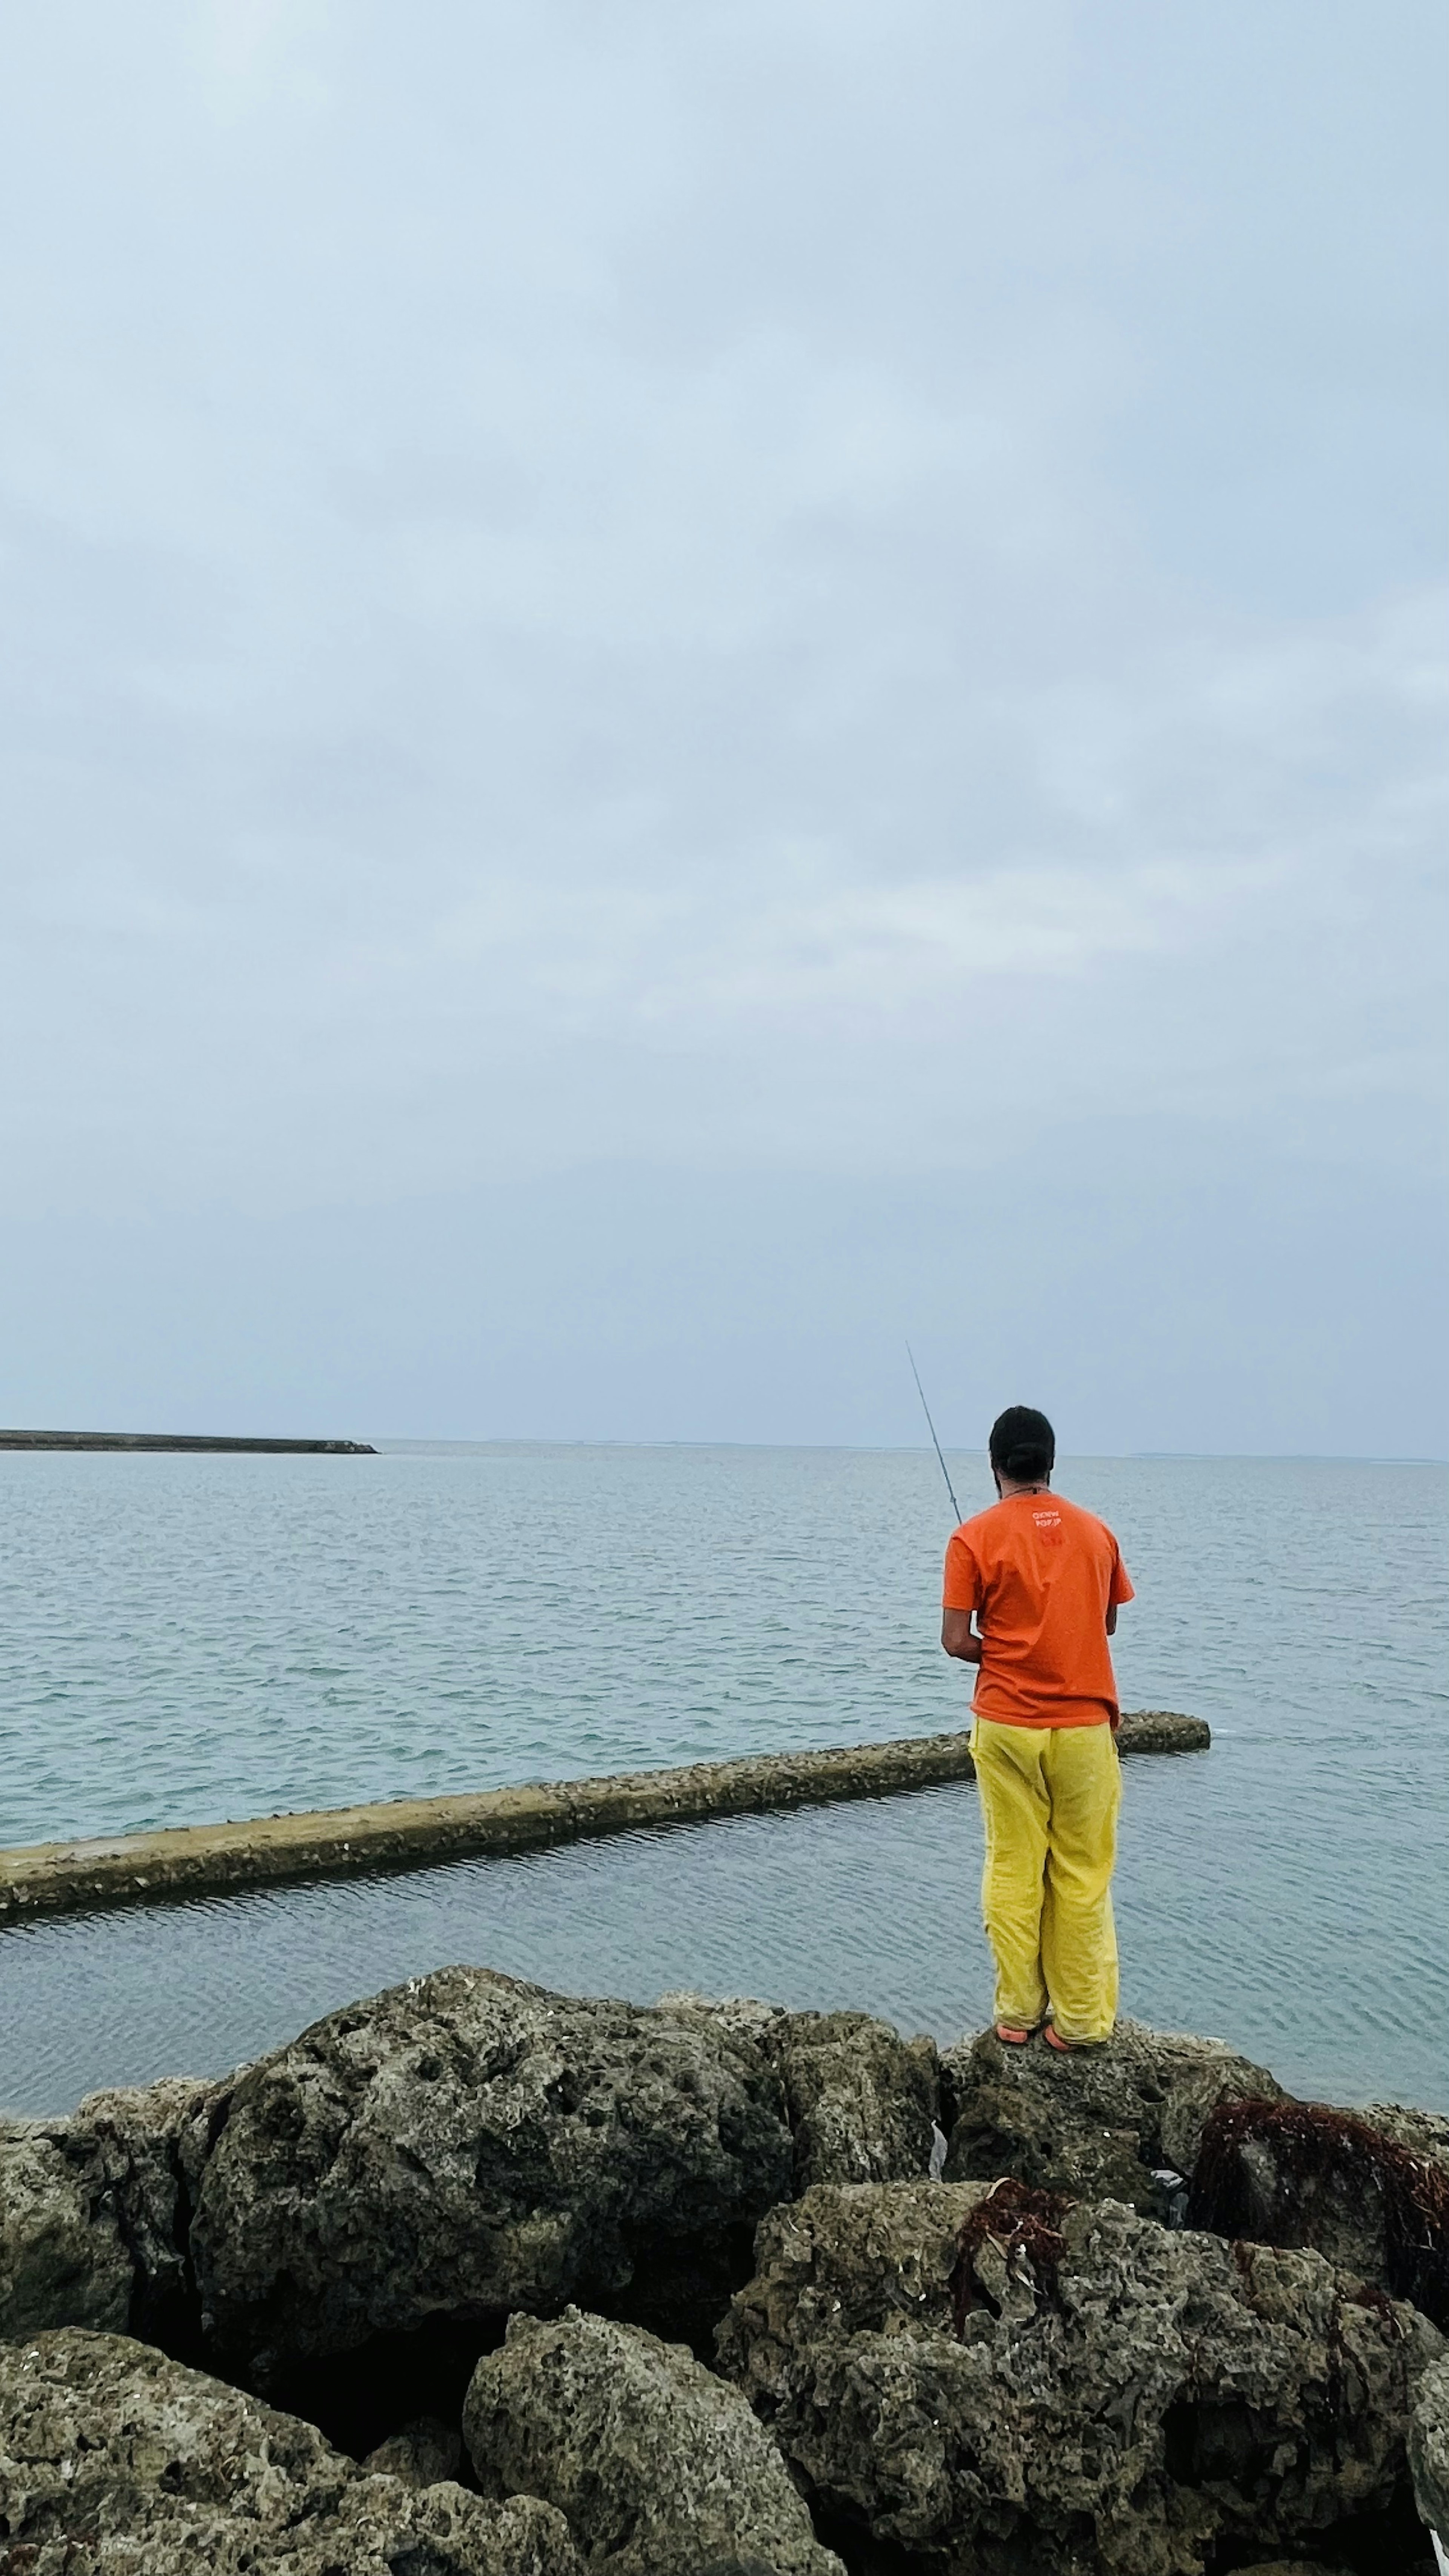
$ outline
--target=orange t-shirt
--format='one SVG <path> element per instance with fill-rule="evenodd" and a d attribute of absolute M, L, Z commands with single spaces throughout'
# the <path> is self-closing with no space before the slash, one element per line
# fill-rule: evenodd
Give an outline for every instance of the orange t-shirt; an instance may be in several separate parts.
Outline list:
<path fill-rule="evenodd" d="M 1101 1520 L 1046 1490 L 1010 1496 L 957 1528 L 947 1545 L 944 1607 L 977 1614 L 984 1647 L 972 1706 L 976 1714 L 994 1722 L 1039 1727 L 1080 1726 L 1107 1722 L 1118 1714 L 1116 1683 L 1105 1627 L 1106 1610 L 1135 1597 L 1115 1537 Z"/>

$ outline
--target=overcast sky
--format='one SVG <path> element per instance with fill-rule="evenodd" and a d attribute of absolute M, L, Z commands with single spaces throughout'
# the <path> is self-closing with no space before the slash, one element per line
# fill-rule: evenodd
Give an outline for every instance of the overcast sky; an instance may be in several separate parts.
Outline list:
<path fill-rule="evenodd" d="M 908 1332 L 950 1438 L 976 1446 L 1001 1402 L 1047 1404 L 1066 1447 L 1418 1453 L 1444 1450 L 1445 607 L 1440 115 L 1448 36 L 1438 0 L 1026 0 L 334 0 L 9 0 L 0 91 L 0 711 L 5 767 L 3 1420 L 390 1435 L 915 1440 Z"/>

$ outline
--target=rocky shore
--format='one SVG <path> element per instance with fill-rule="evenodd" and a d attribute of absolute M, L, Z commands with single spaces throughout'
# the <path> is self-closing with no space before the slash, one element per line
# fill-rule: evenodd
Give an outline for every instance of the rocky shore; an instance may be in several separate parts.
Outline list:
<path fill-rule="evenodd" d="M 1123 2023 L 1109 2047 L 1066 2058 L 977 2036 L 944 2051 L 858 2013 L 812 2014 L 677 1993 L 651 2008 L 557 1995 L 481 1969 L 453 1967 L 345 2009 L 233 2076 L 94 2095 L 68 2119 L 0 2122 L 0 2576 L 385 2576 L 1126 2576 L 1224 2576 L 1231 2569 L 1416 2576 L 1449 2519 L 1449 2120 L 1389 2104 L 1350 2114 L 1298 2101 L 1226 2044 Z"/>

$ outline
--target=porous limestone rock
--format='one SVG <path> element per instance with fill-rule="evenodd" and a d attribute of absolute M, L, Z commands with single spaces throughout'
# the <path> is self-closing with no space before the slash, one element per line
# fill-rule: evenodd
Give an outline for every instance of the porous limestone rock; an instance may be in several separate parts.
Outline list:
<path fill-rule="evenodd" d="M 1415 2496 L 1421 2516 L 1449 2553 L 1449 2356 L 1435 2363 L 1419 2382 L 1408 2446 Z"/>
<path fill-rule="evenodd" d="M 478 2363 L 464 2408 L 464 2434 L 480 2486 L 487 2495 L 540 2495 L 562 2510 L 588 2567 L 613 2576 L 699 2576 L 700 2569 L 740 2563 L 767 2576 L 843 2576 L 838 2560 L 820 2546 L 781 2456 L 739 2392 L 702 2367 L 684 2347 L 571 2307 L 554 2322 L 515 2316 L 503 2347 Z"/>
<path fill-rule="evenodd" d="M 499 2508 L 450 2484 L 415 2493 L 393 2477 L 368 2476 L 331 2448 L 315 2429 L 127 2338 L 66 2329 L 0 2348 L 0 2567 L 43 2576 L 216 2576 L 377 2576 L 581 2576 L 565 2523 L 548 2505 L 528 2499 Z"/>
<path fill-rule="evenodd" d="M 148 2335 L 167 2332 L 185 2304 L 186 2162 L 205 2130 L 205 2107 L 218 2090 L 213 2083 L 178 2077 L 143 2088 L 93 2094 L 67 2119 L 0 2122 L 0 2336 L 15 2338 L 65 2323 Z"/>
<path fill-rule="evenodd" d="M 940 2061 L 934 2041 L 923 2035 L 904 2041 L 890 2024 L 860 2012 L 796 2012 L 738 1997 L 715 2002 L 692 1993 L 661 1996 L 660 2009 L 705 2016 L 742 2046 L 758 2048 L 781 2078 L 794 2146 L 794 2178 L 797 2191 L 815 2183 L 907 2180 L 926 2173 L 940 2104 Z"/>
<path fill-rule="evenodd" d="M 1124 2017 L 1104 2046 L 1061 2054 L 1038 2037 L 1025 2046 L 1003 2046 L 990 2030 L 945 2052 L 941 2070 L 951 2115 L 945 2177 L 991 2179 L 1009 2174 L 1035 2188 L 1063 2191 L 1084 2199 L 1121 2199 L 1145 2215 L 1166 2216 L 1173 2188 L 1153 2179 L 1160 2169 L 1190 2176 L 1206 2117 L 1217 2103 L 1249 2094 L 1268 2099 L 1284 2098 L 1273 2076 L 1219 2041 L 1156 2031 Z"/>
<path fill-rule="evenodd" d="M 133 2291 L 129 2331 L 149 2341 L 187 2334 L 192 2303 L 187 2263 L 187 2235 L 199 2172 L 209 2146 L 213 2117 L 226 2085 L 214 2079 L 176 2077 L 137 2088 L 116 2088 L 94 2093 L 81 2101 L 70 2124 L 73 2135 L 94 2142 L 93 2151 L 133 2264 Z"/>
<path fill-rule="evenodd" d="M 113 2209 L 105 2204 L 100 2178 L 85 2155 L 70 2152 L 63 2124 L 8 2120 L 0 2123 L 0 2338 L 23 2337 L 60 2322 L 123 2330 L 129 2321 L 134 2270 Z"/>
<path fill-rule="evenodd" d="M 329 2527 L 307 2536 L 294 2556 L 285 2551 L 274 2562 L 279 2576 L 405 2576 L 583 2576 L 564 2519 L 539 2500 L 523 2496 L 492 2507 L 454 2482 L 438 2482 L 416 2492 L 392 2477 L 364 2477 L 346 2493 Z"/>
<path fill-rule="evenodd" d="M 1312 2248 L 1342 2268 L 1412 2302 L 1441 2327 L 1449 2326 L 1449 2122 L 1389 2104 L 1354 2113 L 1315 2103 L 1248 2100 L 1218 2104 L 1205 2125 L 1187 2208 L 1188 2224 L 1272 2245 Z"/>
<path fill-rule="evenodd" d="M 1348 2281 L 1316 2254 L 1272 2250 L 1164 2228 L 1118 2203 L 1074 2204 L 1009 2183 L 976 2198 L 961 2220 L 961 2189 L 931 2185 L 815 2189 L 761 2224 L 756 2277 L 737 2297 L 719 2336 L 720 2361 L 767 2422 L 833 2538 L 855 2528 L 942 2576 L 1077 2576 L 1100 2565 L 1118 2576 L 1198 2576 L 1214 2543 L 1302 2552 L 1346 2516 L 1385 2510 L 1402 2489 L 1413 2386 L 1444 2343 L 1416 2311 Z"/>
<path fill-rule="evenodd" d="M 726 2296 L 748 2267 L 750 2234 L 761 2214 L 791 2189 L 792 2148 L 778 2075 L 700 2017 L 561 1996 L 482 1969 L 440 1971 L 334 2014 L 240 2076 L 218 2113 L 198 2189 L 189 2243 L 208 2346 L 263 2387 L 296 2358 L 345 2351 L 379 2332 L 409 2329 L 429 2317 L 479 2319 L 518 2309 L 557 2311 L 570 2297 L 648 2317 Z"/>
<path fill-rule="evenodd" d="M 1435 2161 L 1449 2174 L 1449 2117 L 1400 2104 L 1372 2102 L 1350 2115 L 1363 2120 L 1382 2135 L 1397 2142 L 1416 2154 Z"/>
<path fill-rule="evenodd" d="M 797 2348 L 823 2337 L 839 2341 L 857 2334 L 917 2329 L 951 2332 L 961 2229 L 992 2192 L 988 2183 L 918 2182 L 887 2187 L 814 2187 L 799 2203 L 772 2211 L 756 2235 L 756 2275 L 737 2296 L 716 2337 L 720 2366 L 769 2408 L 769 2391 Z"/>
<path fill-rule="evenodd" d="M 0 2123 L 0 2335 L 72 2323 L 135 2333 L 191 2355 L 201 2314 L 188 2255 L 194 2213 L 202 2289 L 228 2354 L 298 2357 L 355 2343 L 379 2326 L 490 2306 L 556 2305 L 575 2289 L 689 2330 L 714 2317 L 749 2266 L 749 2230 L 766 2205 L 813 2180 L 888 2179 L 925 2171 L 938 2099 L 936 2050 L 860 2013 L 796 2014 L 765 2005 L 668 1998 L 653 2012 L 553 1997 L 481 1971 L 458 1971 L 336 2017 L 267 2061 L 222 2080 L 181 2079 L 91 2095 L 69 2119 Z M 267 2286 L 246 2279 L 260 2203 L 278 2270 L 290 2267 L 294 2220 L 306 2234 L 309 2160 L 347 2142 L 312 2244 L 310 2281 L 356 2235 L 336 2299 L 297 2336 Z M 374 2213 L 407 2249 L 393 2300 L 360 2283 Z M 459 2226 L 474 2239 L 460 2276 L 453 2262 Z M 653 2064 L 635 2098 L 634 2062 Z M 548 2137 L 533 2174 L 525 2151 Z M 301 2288 L 292 2323 L 315 2304 Z M 441 2125 L 452 2131 L 429 2169 Z"/>

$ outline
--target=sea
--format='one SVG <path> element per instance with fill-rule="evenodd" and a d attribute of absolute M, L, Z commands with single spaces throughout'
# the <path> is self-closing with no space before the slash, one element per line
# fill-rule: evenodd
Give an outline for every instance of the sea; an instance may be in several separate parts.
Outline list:
<path fill-rule="evenodd" d="M 969 1679 L 938 1650 L 940 1561 L 952 1514 L 930 1451 L 393 1442 L 371 1457 L 0 1453 L 0 1842 L 8 1845 L 942 1731 L 967 1725 Z M 1157 2026 L 1225 2037 L 1303 2096 L 1346 2104 L 1395 2099 L 1449 2112 L 1449 1702 L 1445 1583 L 1449 1472 L 1440 1464 L 1174 1457 L 1065 1459 L 1056 1486 L 1112 1524 L 1137 1589 L 1115 1644 L 1122 1705 L 1183 1710 L 1211 1721 L 1210 1752 L 1126 1762 L 1117 1901 L 1125 2011 Z M 337 2005 L 449 1962 L 481 1963 L 561 1990 L 652 2000 L 665 1990 L 761 1995 L 797 2007 L 865 2009 L 947 2043 L 989 2018 L 991 1981 L 979 1916 L 980 1828 L 969 1784 L 856 1804 L 648 1831 L 542 1853 L 0 1930 L 0 2110 L 62 2114 L 91 2088 L 227 2069 L 277 2045 Z M 949 1459 L 963 1512 L 992 1499 L 983 1457 Z"/>

